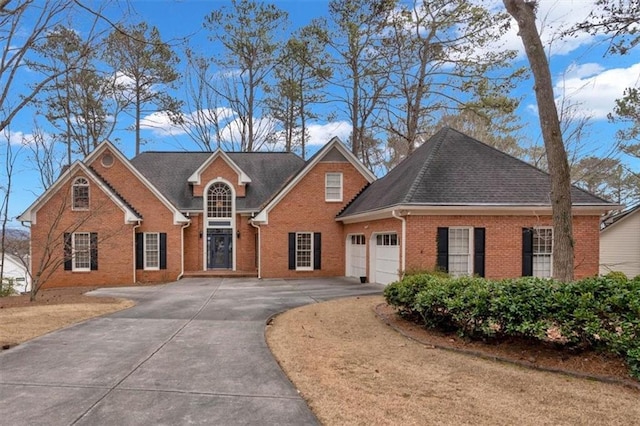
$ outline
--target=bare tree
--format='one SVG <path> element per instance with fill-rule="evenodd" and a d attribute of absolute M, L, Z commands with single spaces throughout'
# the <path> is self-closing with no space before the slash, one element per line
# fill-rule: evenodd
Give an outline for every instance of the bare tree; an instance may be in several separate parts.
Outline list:
<path fill-rule="evenodd" d="M 0 203 L 0 223 L 1 227 L 0 240 L 0 286 L 3 282 L 4 275 L 5 255 L 7 247 L 6 243 L 7 231 L 7 225 L 9 222 L 9 208 L 14 170 L 15 163 L 17 158 L 17 154 L 12 148 L 10 131 L 6 128 L 2 131 L 3 135 L 3 141 L 5 145 L 4 154 L 4 170 L 1 170 L 5 176 L 4 184 L 0 186 L 0 191 L 2 191 L 2 199 Z"/>
<path fill-rule="evenodd" d="M 503 0 L 505 7 L 518 23 L 519 31 L 535 82 L 534 87 L 550 176 L 550 194 L 552 210 L 552 218 L 554 230 L 553 259 L 553 269 L 555 278 L 564 282 L 573 280 L 574 274 L 574 246 L 572 222 L 571 177 L 554 97 L 552 80 L 546 54 L 536 27 L 536 13 L 537 1 L 513 0 Z"/>

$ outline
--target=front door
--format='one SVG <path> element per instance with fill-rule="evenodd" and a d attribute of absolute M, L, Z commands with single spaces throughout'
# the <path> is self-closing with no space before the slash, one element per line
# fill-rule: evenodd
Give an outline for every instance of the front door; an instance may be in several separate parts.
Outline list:
<path fill-rule="evenodd" d="M 233 245 L 232 230 L 230 229 L 209 229 L 207 232 L 207 269 L 232 269 L 232 255 Z"/>

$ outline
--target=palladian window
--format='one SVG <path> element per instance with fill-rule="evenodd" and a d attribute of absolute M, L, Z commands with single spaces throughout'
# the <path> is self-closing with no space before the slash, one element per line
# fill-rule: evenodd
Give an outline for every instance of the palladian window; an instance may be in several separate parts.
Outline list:
<path fill-rule="evenodd" d="M 232 194 L 229 186 L 218 181 L 210 186 L 207 193 L 207 217 L 212 218 L 232 218 Z"/>

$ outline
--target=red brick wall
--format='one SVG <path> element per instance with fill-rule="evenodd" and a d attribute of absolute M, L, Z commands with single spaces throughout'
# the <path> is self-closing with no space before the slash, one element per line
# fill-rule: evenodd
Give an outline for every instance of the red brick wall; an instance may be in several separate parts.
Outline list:
<path fill-rule="evenodd" d="M 344 276 L 345 266 L 344 260 L 345 242 L 341 224 L 335 221 L 335 216 L 361 189 L 366 183 L 366 179 L 348 162 L 325 163 L 319 162 L 269 213 L 269 224 L 261 226 L 262 269 L 261 273 L 263 277 L 300 277 L 323 276 Z M 322 236 L 322 269 L 313 271 L 297 271 L 288 269 L 288 232 L 320 232 Z M 326 172 L 343 172 L 343 202 L 325 202 L 325 176 Z"/>
<path fill-rule="evenodd" d="M 167 232 L 167 269 L 155 271 L 137 270 L 137 281 L 144 282 L 163 282 L 177 279 L 182 270 L 182 225 L 173 225 L 173 212 L 166 206 L 123 164 L 114 155 L 114 162 L 112 166 L 106 167 L 101 164 L 102 155 L 98 155 L 91 166 L 114 187 L 123 198 L 135 208 L 143 217 L 141 225 L 135 232 Z"/>
<path fill-rule="evenodd" d="M 410 215 L 405 217 L 407 221 L 406 269 L 424 269 L 433 270 L 436 265 L 436 236 L 437 228 L 458 226 L 481 227 L 486 228 L 485 245 L 485 275 L 489 278 L 521 277 L 522 269 L 522 227 L 551 226 L 551 218 L 535 216 L 426 216 Z M 598 274 L 599 252 L 599 216 L 574 216 L 573 225 L 575 244 L 575 273 L 577 279 Z M 367 256 L 369 257 L 369 247 L 371 235 L 379 232 L 396 231 L 400 243 L 402 237 L 400 220 L 394 219 L 383 220 L 344 225 L 345 239 L 348 234 L 365 234 L 367 243 Z M 371 259 L 367 258 L 367 273 Z"/>
<path fill-rule="evenodd" d="M 124 224 L 124 212 L 102 191 L 90 179 L 90 207 L 88 211 L 71 211 L 71 188 L 73 178 L 37 211 L 37 221 L 31 227 L 32 273 L 37 274 L 40 269 L 45 280 L 42 288 L 77 286 L 118 285 L 129 285 L 133 283 L 134 251 L 133 226 Z M 64 232 L 96 232 L 98 237 L 98 270 L 87 272 L 65 271 L 63 266 L 64 256 Z M 84 176 L 81 172 L 73 177 Z"/>

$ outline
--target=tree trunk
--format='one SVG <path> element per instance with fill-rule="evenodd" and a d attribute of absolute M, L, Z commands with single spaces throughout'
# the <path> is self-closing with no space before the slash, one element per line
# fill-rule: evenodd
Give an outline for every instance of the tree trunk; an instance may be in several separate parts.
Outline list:
<path fill-rule="evenodd" d="M 540 124 L 546 152 L 551 182 L 551 199 L 553 223 L 553 274 L 556 279 L 567 282 L 573 280 L 574 272 L 574 244 L 572 230 L 572 212 L 570 171 L 563 142 L 559 119 L 554 99 L 553 87 L 547 57 L 536 26 L 535 17 L 536 1 L 512 0 L 502 0 L 509 14 L 514 17 L 518 24 L 519 31 L 535 81 L 535 91 L 539 114 Z"/>

